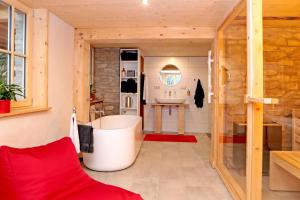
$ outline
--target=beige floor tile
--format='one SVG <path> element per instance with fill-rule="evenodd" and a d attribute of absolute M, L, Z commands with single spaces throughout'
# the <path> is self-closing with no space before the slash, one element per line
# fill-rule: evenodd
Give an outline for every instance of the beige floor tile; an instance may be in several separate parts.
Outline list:
<path fill-rule="evenodd" d="M 231 200 L 231 197 L 228 195 L 225 196 L 220 193 L 216 192 L 214 188 L 216 186 L 212 186 L 208 187 L 187 187 L 186 189 L 188 200 Z"/>
<path fill-rule="evenodd" d="M 158 200 L 159 183 L 159 179 L 157 178 L 148 178 L 146 179 L 134 179 L 131 186 L 131 190 L 136 192 L 137 193 L 142 194 L 142 197 L 146 200 Z"/>
<path fill-rule="evenodd" d="M 197 134 L 198 143 L 175 143 L 153 142 L 144 142 L 140 152 L 136 161 L 132 166 L 124 170 L 116 172 L 96 172 L 86 169 L 87 173 L 95 179 L 106 183 L 115 185 L 132 191 L 141 194 L 145 200 L 199 200 L 203 199 L 208 200 L 227 200 L 231 199 L 230 195 L 216 172 L 211 166 L 209 162 L 210 141 L 205 134 Z"/>
<path fill-rule="evenodd" d="M 160 181 L 159 184 L 159 188 L 158 199 L 161 200 L 183 200 L 187 199 L 187 197 L 186 188 L 184 183 L 180 181 Z"/>

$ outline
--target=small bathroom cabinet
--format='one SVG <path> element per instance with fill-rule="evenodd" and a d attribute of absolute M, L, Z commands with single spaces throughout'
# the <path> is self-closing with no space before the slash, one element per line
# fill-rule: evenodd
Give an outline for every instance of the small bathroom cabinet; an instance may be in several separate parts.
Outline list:
<path fill-rule="evenodd" d="M 140 115 L 140 111 L 141 87 L 142 55 L 140 49 L 120 49 L 120 106 L 120 115 Z"/>

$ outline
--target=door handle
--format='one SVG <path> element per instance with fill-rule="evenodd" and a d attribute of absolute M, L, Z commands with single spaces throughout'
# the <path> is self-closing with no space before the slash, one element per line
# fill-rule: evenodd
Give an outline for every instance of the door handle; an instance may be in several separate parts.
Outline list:
<path fill-rule="evenodd" d="M 212 64 L 214 61 L 212 57 L 212 52 L 210 49 L 208 52 L 208 103 L 211 104 L 212 102 L 212 97 L 214 94 L 212 90 Z"/>
<path fill-rule="evenodd" d="M 251 97 L 248 95 L 246 95 L 245 98 L 245 103 L 259 103 L 271 105 L 279 104 L 279 99 L 277 98 L 263 98 Z"/>

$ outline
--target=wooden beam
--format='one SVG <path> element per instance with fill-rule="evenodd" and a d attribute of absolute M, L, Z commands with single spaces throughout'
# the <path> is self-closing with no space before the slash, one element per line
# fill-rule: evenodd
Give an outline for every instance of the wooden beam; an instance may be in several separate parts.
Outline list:
<path fill-rule="evenodd" d="M 228 27 L 229 24 L 230 26 L 232 22 L 245 10 L 246 6 L 246 2 L 245 0 L 241 0 L 237 5 L 225 19 L 220 25 L 219 27 L 218 25 L 218 30 L 221 31 L 226 27 Z"/>
<path fill-rule="evenodd" d="M 215 29 L 210 27 L 151 27 L 147 28 L 116 28 L 94 29 L 77 29 L 75 36 L 76 38 L 88 41 L 92 43 L 96 43 L 102 40 L 117 39 L 117 40 L 124 39 L 166 39 L 213 39 L 215 35 Z"/>
<path fill-rule="evenodd" d="M 216 119 L 217 119 L 218 113 L 218 97 L 217 99 L 218 93 L 218 75 L 217 71 L 218 67 L 217 63 L 218 57 L 218 42 L 219 40 L 217 36 L 212 45 L 212 56 L 214 60 L 212 67 L 211 75 L 212 81 L 212 92 L 215 94 L 212 96 L 211 111 L 212 109 L 211 122 L 211 147 L 210 158 L 211 166 L 215 168 L 217 163 L 218 147 L 218 139 L 217 141 L 218 134 L 217 129 L 218 131 L 218 123 Z"/>
<path fill-rule="evenodd" d="M 262 0 L 247 0 L 247 34 L 248 38 L 247 45 L 247 90 L 248 96 L 255 98 L 263 98 L 263 23 Z M 260 102 L 255 102 L 253 103 L 249 102 L 247 106 L 247 170 L 247 185 L 246 200 L 261 200 L 262 196 L 262 159 L 263 137 L 263 104 Z"/>
<path fill-rule="evenodd" d="M 48 25 L 49 15 L 48 10 L 44 9 L 34 9 L 33 20 L 33 36 L 34 40 L 32 40 L 32 45 L 33 49 L 32 54 L 32 84 L 33 90 L 32 88 L 34 103 L 33 101 L 34 106 L 47 107 L 48 105 Z"/>
<path fill-rule="evenodd" d="M 3 2 L 7 4 L 12 5 L 18 9 L 23 11 L 27 13 L 30 12 L 31 12 L 31 8 L 29 8 L 29 7 L 18 0 L 2 0 Z"/>
<path fill-rule="evenodd" d="M 77 110 L 77 118 L 79 122 L 83 122 L 84 123 L 89 121 L 90 98 L 89 78 L 90 70 L 90 44 L 87 42 L 83 40 L 77 40 L 75 39 L 74 67 L 73 82 L 73 100 L 74 106 Z"/>
<path fill-rule="evenodd" d="M 161 133 L 162 121 L 162 106 L 160 105 L 154 105 L 154 114 L 155 120 L 154 118 L 155 128 L 155 133 Z"/>
<path fill-rule="evenodd" d="M 179 105 L 178 108 L 178 134 L 182 134 L 181 135 L 185 134 L 185 105 Z"/>

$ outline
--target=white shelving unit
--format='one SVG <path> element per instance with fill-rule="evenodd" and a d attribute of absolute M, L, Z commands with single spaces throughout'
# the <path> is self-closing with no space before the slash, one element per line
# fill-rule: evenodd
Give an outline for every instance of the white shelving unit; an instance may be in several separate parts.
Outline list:
<path fill-rule="evenodd" d="M 130 93 L 122 92 L 120 89 L 120 114 L 123 115 L 135 115 L 139 116 L 140 114 L 140 90 L 141 66 L 141 53 L 139 49 L 120 49 L 120 88 L 122 88 L 121 83 L 122 85 L 122 81 L 127 81 L 128 79 L 132 79 L 136 81 L 137 85 L 137 92 L 135 93 Z M 122 60 L 121 54 L 125 51 L 136 52 L 137 54 L 137 60 Z M 126 97 L 131 97 L 132 101 L 132 103 L 131 107 L 126 107 Z M 134 76 L 128 76 L 128 71 L 130 70 L 135 72 Z M 122 70 L 125 69 L 126 73 L 124 77 L 122 71 Z"/>

